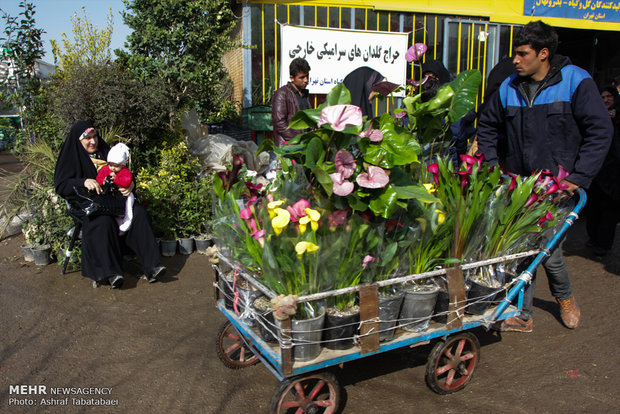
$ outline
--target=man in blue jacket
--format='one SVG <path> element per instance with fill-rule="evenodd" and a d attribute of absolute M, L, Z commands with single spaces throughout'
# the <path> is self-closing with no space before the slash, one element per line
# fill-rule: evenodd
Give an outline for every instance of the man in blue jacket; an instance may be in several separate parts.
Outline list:
<path fill-rule="evenodd" d="M 497 164 L 497 137 L 502 134 L 507 137 L 508 148 L 505 163 L 506 171 L 517 174 L 528 175 L 537 170 L 548 169 L 557 175 L 560 165 L 571 174 L 562 182 L 570 193 L 581 187 L 587 188 L 603 163 L 613 135 L 613 127 L 601 99 L 595 83 L 587 72 L 573 65 L 567 57 L 555 55 L 559 38 L 554 29 L 541 21 L 529 22 L 517 32 L 514 42 L 515 52 L 513 63 L 517 72 L 502 82 L 497 92 L 490 99 L 479 119 L 478 140 L 479 150 L 492 165 Z M 544 264 L 551 292 L 560 306 L 562 320 L 565 326 L 572 329 L 577 328 L 580 318 L 580 312 L 573 296 L 568 273 L 560 244 Z M 533 328 L 533 311 L 532 306 L 535 283 L 535 276 L 526 288 L 522 313 L 493 327 L 502 331 L 532 332 Z"/>

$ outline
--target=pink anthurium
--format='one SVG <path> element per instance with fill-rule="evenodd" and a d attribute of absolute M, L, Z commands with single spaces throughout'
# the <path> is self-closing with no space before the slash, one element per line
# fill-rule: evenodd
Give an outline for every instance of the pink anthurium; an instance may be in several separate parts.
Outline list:
<path fill-rule="evenodd" d="M 371 165 L 367 167 L 367 173 L 361 173 L 356 177 L 356 181 L 361 187 L 374 189 L 381 188 L 385 187 L 389 181 L 389 177 L 383 168 L 376 166 Z"/>
<path fill-rule="evenodd" d="M 354 185 L 353 183 L 343 179 L 340 173 L 333 173 L 329 175 L 333 182 L 333 193 L 339 196 L 346 196 L 350 194 L 354 189 Z"/>
<path fill-rule="evenodd" d="M 291 206 L 287 206 L 286 209 L 291 214 L 290 220 L 293 222 L 297 222 L 299 218 L 306 215 L 305 209 L 310 207 L 310 203 L 305 199 L 301 199 L 295 203 Z"/>
<path fill-rule="evenodd" d="M 405 55 L 405 60 L 406 58 L 407 62 L 411 62 L 419 60 L 424 54 L 427 51 L 428 47 L 423 43 L 416 43 L 410 47 L 407 51 Z"/>
<path fill-rule="evenodd" d="M 373 142 L 381 142 L 383 139 L 383 134 L 381 130 L 377 129 L 372 129 L 372 125 L 371 125 L 368 130 L 362 132 L 359 136 L 362 137 L 367 137 Z M 406 112 L 403 113 L 406 115 Z"/>
<path fill-rule="evenodd" d="M 361 109 L 357 106 L 353 105 L 342 105 L 334 105 L 323 108 L 318 123 L 319 127 L 325 124 L 327 124 L 331 126 L 334 131 L 342 131 L 348 126 L 361 126 L 363 122 L 362 113 Z"/>
<path fill-rule="evenodd" d="M 349 151 L 340 149 L 336 154 L 334 161 L 337 173 L 340 173 L 343 179 L 349 178 L 355 171 L 356 165 L 355 160 L 353 156 Z"/>

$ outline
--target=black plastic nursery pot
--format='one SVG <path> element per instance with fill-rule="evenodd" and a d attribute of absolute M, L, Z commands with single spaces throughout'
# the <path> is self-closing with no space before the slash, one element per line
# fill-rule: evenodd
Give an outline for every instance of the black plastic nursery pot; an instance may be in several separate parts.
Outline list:
<path fill-rule="evenodd" d="M 325 343 L 324 346 L 329 349 L 340 350 L 348 349 L 354 346 L 353 337 L 357 332 L 360 320 L 360 312 L 349 315 L 332 314 L 328 313 L 325 317 L 324 329 L 322 339 Z"/>

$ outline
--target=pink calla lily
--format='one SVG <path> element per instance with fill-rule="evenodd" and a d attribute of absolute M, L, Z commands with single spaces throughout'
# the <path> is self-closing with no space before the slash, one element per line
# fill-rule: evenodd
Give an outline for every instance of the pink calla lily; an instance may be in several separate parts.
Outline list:
<path fill-rule="evenodd" d="M 306 215 L 305 209 L 310 207 L 310 203 L 305 199 L 301 199 L 295 203 L 291 206 L 287 206 L 286 209 L 291 214 L 290 220 L 293 222 L 297 222 L 299 218 Z"/>
<path fill-rule="evenodd" d="M 329 175 L 333 182 L 333 193 L 339 196 L 346 196 L 350 194 L 354 189 L 354 185 L 353 183 L 343 179 L 340 173 L 333 173 Z"/>
<path fill-rule="evenodd" d="M 538 225 L 541 227 L 543 227 L 544 223 L 549 220 L 552 220 L 553 218 L 553 214 L 552 216 L 551 212 L 547 211 L 545 215 L 538 220 Z"/>
<path fill-rule="evenodd" d="M 376 260 L 375 259 L 373 256 L 367 255 L 363 258 L 363 268 L 365 268 L 371 263 Z"/>
<path fill-rule="evenodd" d="M 337 173 L 340 173 L 343 179 L 349 178 L 355 171 L 356 165 L 355 160 L 352 154 L 348 151 L 340 149 L 336 154 L 334 161 Z"/>
<path fill-rule="evenodd" d="M 439 168 L 437 163 L 432 163 L 427 166 L 427 171 L 432 173 L 436 185 L 437 184 L 439 183 Z"/>
<path fill-rule="evenodd" d="M 539 196 L 535 193 L 532 193 L 532 194 L 528 199 L 525 204 L 526 209 L 528 207 L 529 207 L 537 201 L 538 201 Z"/>
<path fill-rule="evenodd" d="M 413 62 L 419 60 L 424 54 L 428 49 L 428 47 L 423 43 L 416 43 L 410 47 L 407 51 L 405 55 L 405 59 L 409 62 Z"/>
<path fill-rule="evenodd" d="M 509 192 L 513 191 L 516 187 L 517 183 L 517 177 L 516 175 L 512 173 L 508 173 L 508 174 L 511 178 L 511 181 L 508 188 L 508 192 Z"/>
<path fill-rule="evenodd" d="M 469 182 L 470 172 L 466 171 L 458 171 L 454 173 L 457 175 L 458 175 L 461 181 L 461 187 L 462 189 L 466 187 L 467 186 Z"/>
<path fill-rule="evenodd" d="M 242 219 L 246 220 L 251 218 L 252 217 L 252 213 L 250 209 L 251 208 L 245 208 L 241 210 L 239 214 Z"/>
<path fill-rule="evenodd" d="M 561 181 L 567 178 L 570 174 L 563 166 L 559 165 L 558 168 L 559 166 L 557 177 L 559 181 Z"/>
<path fill-rule="evenodd" d="M 367 172 L 359 174 L 356 178 L 356 181 L 361 187 L 374 189 L 381 188 L 385 187 L 389 181 L 389 177 L 383 168 L 376 166 L 371 165 L 367 167 Z"/>
<path fill-rule="evenodd" d="M 338 131 L 342 131 L 348 126 L 361 126 L 363 122 L 362 113 L 361 109 L 357 106 L 353 105 L 332 105 L 322 109 L 318 124 L 319 127 L 326 124 L 330 125 L 333 130 Z"/>

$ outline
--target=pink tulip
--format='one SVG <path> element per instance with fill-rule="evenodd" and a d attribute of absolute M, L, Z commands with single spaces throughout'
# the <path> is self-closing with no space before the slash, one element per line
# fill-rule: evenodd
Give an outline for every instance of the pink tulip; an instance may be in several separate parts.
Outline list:
<path fill-rule="evenodd" d="M 386 186 L 389 181 L 389 177 L 385 171 L 380 167 L 371 165 L 367 167 L 367 173 L 361 173 L 356 177 L 356 181 L 361 187 L 374 189 L 378 188 L 382 188 Z"/>
<path fill-rule="evenodd" d="M 295 203 L 291 206 L 286 207 L 286 210 L 288 210 L 291 216 L 290 219 L 293 222 L 297 222 L 299 218 L 306 215 L 305 209 L 310 207 L 310 203 L 305 199 L 301 199 Z"/>
<path fill-rule="evenodd" d="M 437 163 L 433 163 L 427 166 L 427 171 L 432 173 L 436 185 L 437 184 L 439 183 L 439 170 L 438 165 Z"/>
<path fill-rule="evenodd" d="M 369 255 L 366 255 L 363 259 L 363 268 L 366 268 L 368 265 L 374 261 L 375 261 L 375 258 Z"/>
<path fill-rule="evenodd" d="M 350 210 L 336 210 L 332 212 L 332 213 L 329 217 L 329 225 L 331 229 L 332 229 L 341 225 L 345 224 L 347 221 L 347 215 L 349 211 Z"/>
<path fill-rule="evenodd" d="M 367 131 L 363 131 L 359 136 L 362 137 L 367 137 L 373 142 L 381 142 L 383 139 L 383 134 L 381 130 L 377 129 L 372 129 L 372 124 Z M 405 114 L 400 117 L 406 115 L 406 112 L 402 112 Z M 398 113 L 396 116 L 398 117 Z"/>
<path fill-rule="evenodd" d="M 413 62 L 419 60 L 424 54 L 427 51 L 428 47 L 423 43 L 416 43 L 410 47 L 407 51 L 405 55 L 406 60 L 409 62 Z"/>
<path fill-rule="evenodd" d="M 336 131 L 342 131 L 348 126 L 361 126 L 363 122 L 361 109 L 357 106 L 353 105 L 332 105 L 334 106 L 329 106 L 322 109 L 318 125 L 319 127 L 325 124 L 331 125 L 332 129 Z"/>
<path fill-rule="evenodd" d="M 333 182 L 333 193 L 339 196 L 346 196 L 353 192 L 354 188 L 354 183 L 350 182 L 343 179 L 340 173 L 333 173 L 329 175 Z"/>
<path fill-rule="evenodd" d="M 355 160 L 352 154 L 348 151 L 340 149 L 336 154 L 334 161 L 337 173 L 340 173 L 343 179 L 349 178 L 355 171 L 356 165 Z"/>

